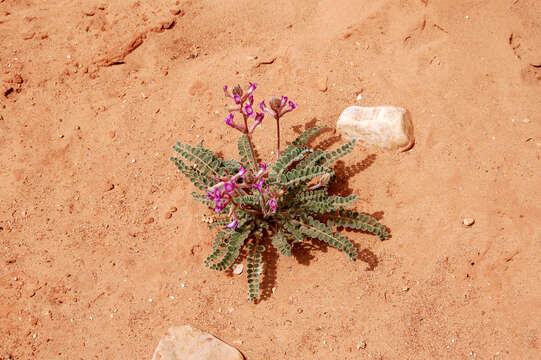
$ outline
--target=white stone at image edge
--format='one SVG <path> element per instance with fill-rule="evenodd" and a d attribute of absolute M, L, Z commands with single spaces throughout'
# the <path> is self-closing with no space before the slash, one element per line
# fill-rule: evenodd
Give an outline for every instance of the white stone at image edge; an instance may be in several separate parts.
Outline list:
<path fill-rule="evenodd" d="M 169 328 L 169 334 L 161 339 L 154 353 L 152 360 L 245 360 L 239 351 L 213 336 L 190 326 L 180 326 Z"/>
<path fill-rule="evenodd" d="M 362 145 L 369 146 L 374 146 L 391 149 L 395 148 L 399 148 L 403 151 L 409 150 L 414 144 L 413 126 L 408 111 L 402 108 L 393 106 L 361 107 L 359 106 L 350 106 L 343 111 L 340 116 L 337 123 L 337 129 L 344 137 L 347 140 L 357 139 Z"/>

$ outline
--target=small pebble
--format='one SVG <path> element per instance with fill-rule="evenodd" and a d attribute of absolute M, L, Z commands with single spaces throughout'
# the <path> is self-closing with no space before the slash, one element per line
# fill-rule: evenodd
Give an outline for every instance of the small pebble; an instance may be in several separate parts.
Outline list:
<path fill-rule="evenodd" d="M 170 299 L 173 300 L 176 298 L 174 296 L 170 296 Z"/>
<path fill-rule="evenodd" d="M 405 286 L 407 287 L 404 287 L 403 286 L 402 291 L 406 292 L 409 291 L 409 287 Z"/>
<path fill-rule="evenodd" d="M 154 218 L 152 217 L 149 218 L 143 223 L 147 225 L 152 223 L 154 222 Z"/>
<path fill-rule="evenodd" d="M 297 313 L 301 314 L 302 312 L 303 314 L 303 309 L 302 308 L 298 308 L 297 311 Z"/>
<path fill-rule="evenodd" d="M 169 211 L 172 212 L 176 212 L 178 209 L 174 206 L 172 206 Z"/>
<path fill-rule="evenodd" d="M 361 341 L 357 346 L 357 350 L 364 349 L 365 349 L 367 345 L 366 344 L 364 341 Z"/>
<path fill-rule="evenodd" d="M 322 76 L 318 81 L 318 89 L 322 92 L 323 92 L 327 91 L 328 87 L 328 80 L 327 76 Z"/>
<path fill-rule="evenodd" d="M 243 268 L 244 268 L 243 264 L 236 264 L 233 268 L 233 274 L 238 275 L 239 275 L 243 272 Z"/>
<path fill-rule="evenodd" d="M 153 300 L 154 299 L 150 298 L 149 297 L 148 302 L 152 302 Z"/>
<path fill-rule="evenodd" d="M 136 159 L 132 159 L 131 162 L 131 163 L 135 163 L 136 161 Z"/>
<path fill-rule="evenodd" d="M 185 284 L 183 283 L 180 284 L 182 289 L 183 288 L 185 287 Z"/>
<path fill-rule="evenodd" d="M 362 99 L 362 93 L 359 93 L 356 98 L 357 101 L 361 101 Z"/>
<path fill-rule="evenodd" d="M 475 222 L 476 221 L 472 218 L 464 218 L 463 220 L 463 224 L 466 226 L 472 226 Z"/>
<path fill-rule="evenodd" d="M 112 139 L 113 138 L 115 138 L 116 134 L 114 130 L 113 132 L 112 130 L 108 132 L 109 137 Z"/>
<path fill-rule="evenodd" d="M 172 213 L 170 212 L 166 212 L 165 214 L 165 218 L 168 219 L 170 219 L 172 217 Z"/>

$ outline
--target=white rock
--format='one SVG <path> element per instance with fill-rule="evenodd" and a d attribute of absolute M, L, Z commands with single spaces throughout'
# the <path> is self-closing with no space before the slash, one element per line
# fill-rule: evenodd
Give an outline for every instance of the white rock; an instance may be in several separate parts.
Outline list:
<path fill-rule="evenodd" d="M 472 226 L 475 222 L 476 221 L 472 218 L 464 218 L 463 220 L 463 224 L 466 226 Z"/>
<path fill-rule="evenodd" d="M 342 112 L 337 123 L 337 128 L 347 140 L 358 139 L 364 146 L 376 146 L 384 148 L 402 148 L 402 151 L 409 150 L 414 144 L 413 126 L 408 112 L 403 108 L 391 106 L 365 107 L 355 106 L 350 106 Z"/>
<path fill-rule="evenodd" d="M 235 265 L 234 265 L 233 269 L 233 273 L 236 275 L 240 275 L 242 273 L 243 269 L 243 264 L 237 264 Z"/>
<path fill-rule="evenodd" d="M 168 335 L 161 339 L 154 353 L 152 360 L 243 360 L 244 358 L 239 351 L 211 335 L 189 326 L 170 327 Z"/>

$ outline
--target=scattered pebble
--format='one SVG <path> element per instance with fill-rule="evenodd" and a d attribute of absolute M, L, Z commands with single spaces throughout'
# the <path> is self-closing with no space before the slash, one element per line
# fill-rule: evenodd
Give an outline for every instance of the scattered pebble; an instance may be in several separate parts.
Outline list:
<path fill-rule="evenodd" d="M 403 286 L 402 291 L 406 292 L 409 291 L 410 288 L 407 286 L 405 287 L 404 288 Z"/>
<path fill-rule="evenodd" d="M 356 98 L 357 101 L 361 101 L 362 99 L 362 93 L 359 93 Z"/>
<path fill-rule="evenodd" d="M 136 159 L 132 159 L 131 162 L 131 163 L 135 163 L 136 161 Z"/>
<path fill-rule="evenodd" d="M 154 222 L 154 218 L 152 217 L 149 218 L 143 223 L 147 225 L 152 223 Z"/>
<path fill-rule="evenodd" d="M 176 298 L 174 296 L 170 296 L 170 299 L 173 300 Z"/>
<path fill-rule="evenodd" d="M 154 299 L 150 298 L 149 297 L 148 302 L 152 302 L 153 300 Z"/>
<path fill-rule="evenodd" d="M 297 313 L 301 314 L 302 312 L 303 314 L 303 309 L 302 308 L 298 308 L 297 311 Z"/>
<path fill-rule="evenodd" d="M 236 264 L 235 266 L 234 264 L 233 270 L 233 274 L 238 275 L 239 275 L 243 272 L 243 268 L 244 268 L 243 264 Z"/>
<path fill-rule="evenodd" d="M 475 219 L 471 218 L 464 218 L 463 220 L 463 224 L 466 226 L 471 226 L 475 223 Z"/>
<path fill-rule="evenodd" d="M 326 92 L 328 88 L 328 80 L 327 76 L 324 76 L 319 79 L 317 84 L 318 88 L 321 92 Z"/>
<path fill-rule="evenodd" d="M 186 286 L 184 285 L 186 284 L 182 283 L 180 284 L 181 288 L 184 288 Z"/>
<path fill-rule="evenodd" d="M 165 214 L 165 218 L 168 219 L 170 219 L 172 217 L 172 213 L 170 212 L 166 212 Z"/>
<path fill-rule="evenodd" d="M 356 348 L 358 349 L 356 350 L 365 349 L 367 345 L 364 341 L 360 341 L 359 344 L 357 344 Z"/>
<path fill-rule="evenodd" d="M 108 132 L 108 135 L 111 139 L 115 138 L 116 134 L 115 131 L 112 130 Z"/>
<path fill-rule="evenodd" d="M 175 212 L 178 210 L 175 206 L 172 206 L 169 211 L 174 213 Z"/>

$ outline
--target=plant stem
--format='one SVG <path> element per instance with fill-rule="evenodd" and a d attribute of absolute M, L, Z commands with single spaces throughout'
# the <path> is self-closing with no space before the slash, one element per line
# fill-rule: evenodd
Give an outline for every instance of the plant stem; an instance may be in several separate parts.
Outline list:
<path fill-rule="evenodd" d="M 257 172 L 258 168 L 256 162 L 255 150 L 254 149 L 251 137 L 251 134 L 247 130 L 246 135 L 250 149 L 251 155 L 252 164 L 254 168 L 254 171 Z M 266 219 L 267 215 L 265 208 L 265 199 L 263 193 L 264 192 L 260 192 L 260 203 L 261 209 L 263 213 L 264 219 L 265 217 Z M 248 120 L 248 116 L 241 111 L 242 112 L 244 121 L 245 129 L 248 129 L 248 125 L 247 120 Z M 242 105 L 241 103 L 241 107 L 242 109 Z"/>
<path fill-rule="evenodd" d="M 252 141 L 251 136 L 251 134 L 247 131 L 245 135 L 246 135 L 250 149 L 251 155 L 250 159 L 255 172 L 256 170 L 257 172 L 257 168 L 255 152 Z M 248 129 L 248 125 L 247 121 L 248 117 L 243 113 L 244 124 L 246 129 Z"/>
<path fill-rule="evenodd" d="M 276 156 L 277 154 L 277 160 L 280 156 L 280 127 L 279 116 L 278 116 L 274 119 L 276 119 L 277 131 L 277 151 Z"/>

